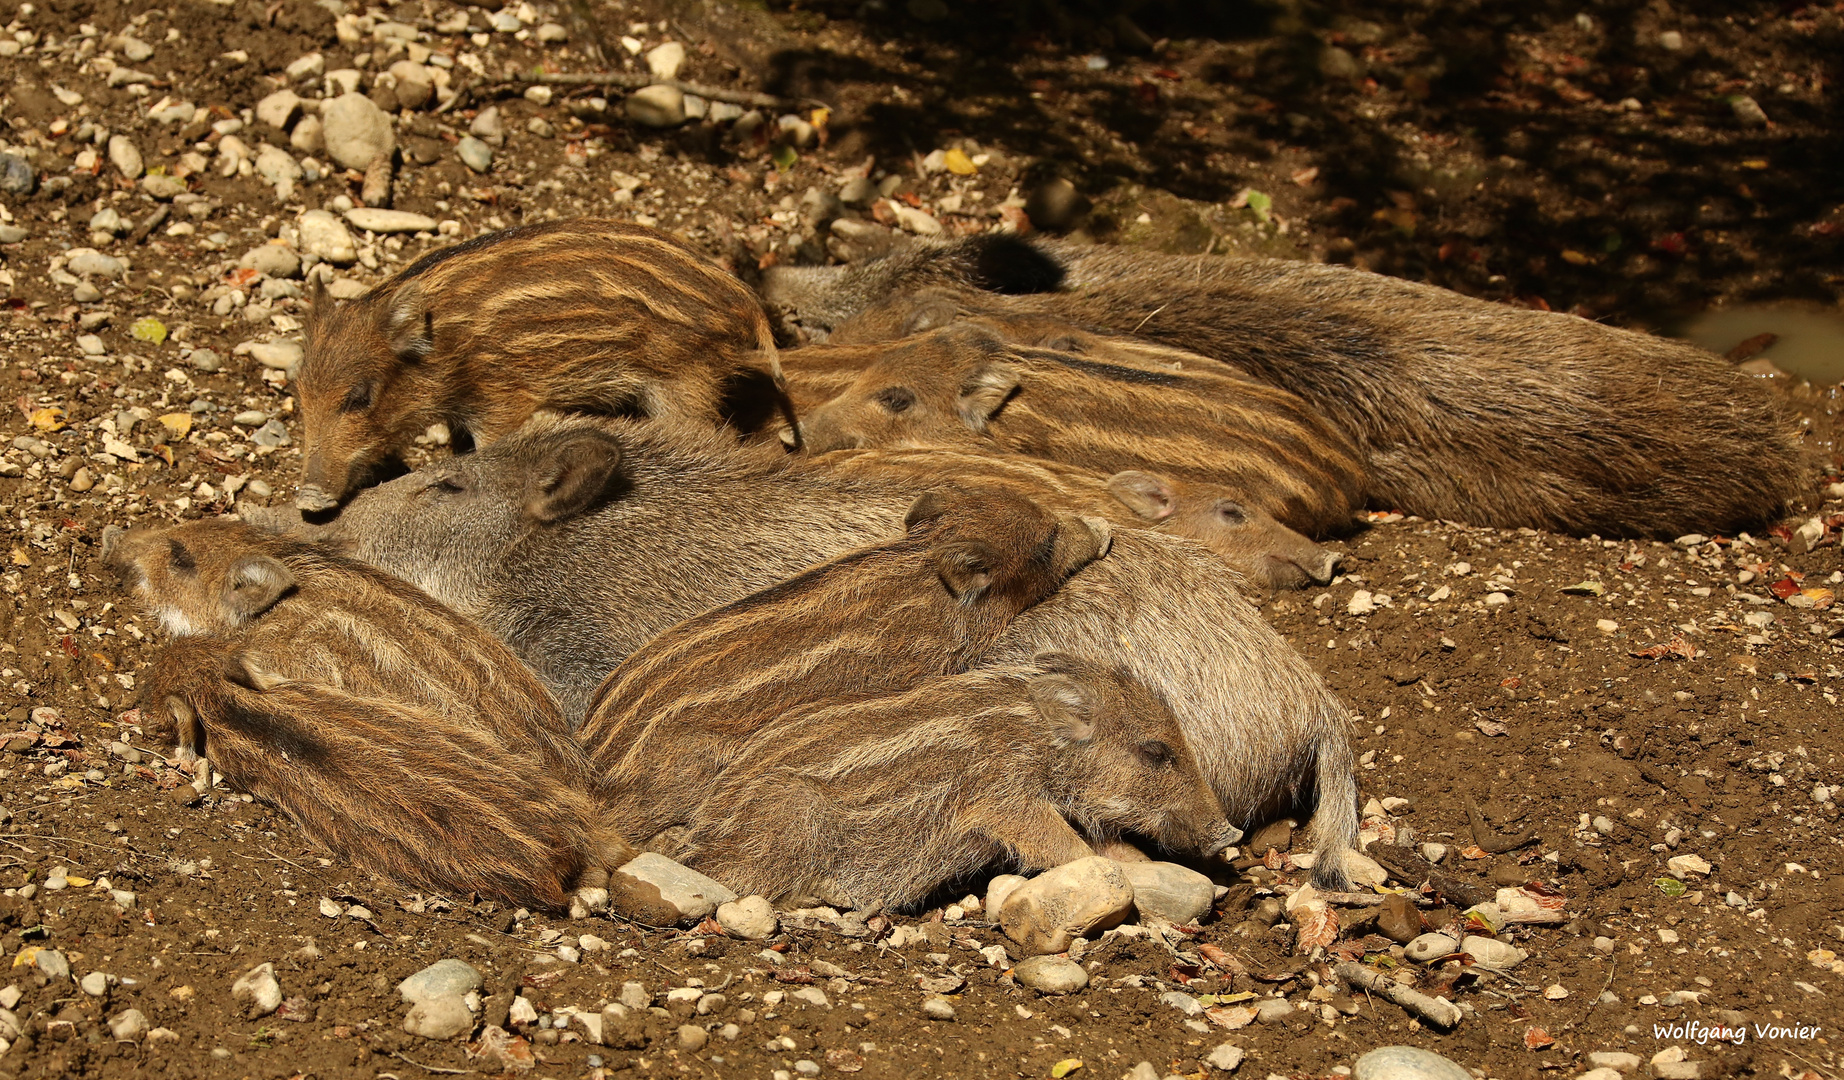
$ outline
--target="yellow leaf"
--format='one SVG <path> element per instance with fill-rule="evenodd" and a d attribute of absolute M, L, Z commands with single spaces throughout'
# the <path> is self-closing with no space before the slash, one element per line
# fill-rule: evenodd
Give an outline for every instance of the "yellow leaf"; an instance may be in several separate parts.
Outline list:
<path fill-rule="evenodd" d="M 12 967 L 28 966 L 34 964 L 37 955 L 44 950 L 40 946 L 30 946 L 21 950 L 12 963 Z"/>
<path fill-rule="evenodd" d="M 85 878 L 67 875 L 66 880 L 69 886 L 80 888 L 92 884 L 92 879 Z"/>
<path fill-rule="evenodd" d="M 175 412 L 159 416 L 159 421 L 171 434 L 175 438 L 184 439 L 191 429 L 193 421 L 190 413 Z"/>
<path fill-rule="evenodd" d="M 1051 1069 L 1051 1077 L 1060 1079 L 1082 1068 L 1084 1064 L 1078 1059 L 1071 1058 L 1057 1062 Z"/>
<path fill-rule="evenodd" d="M 976 167 L 968 156 L 961 149 L 955 148 L 946 151 L 944 155 L 944 165 L 952 174 L 965 176 L 972 175 L 976 172 Z"/>
<path fill-rule="evenodd" d="M 810 114 L 810 122 L 815 128 L 823 129 L 827 126 L 831 112 L 829 108 L 821 106 L 812 110 Z"/>
<path fill-rule="evenodd" d="M 1594 262 L 1593 257 L 1578 251 L 1566 248 L 1561 254 L 1562 258 L 1567 262 L 1573 265 L 1588 265 Z"/>
<path fill-rule="evenodd" d="M 1766 159 L 1756 158 L 1744 159 L 1741 163 L 1743 167 L 1753 170 L 1764 170 L 1769 167 L 1769 163 Z"/>
<path fill-rule="evenodd" d="M 131 327 L 131 336 L 137 340 L 148 342 L 158 345 L 166 339 L 168 331 L 166 327 L 159 319 L 149 316 L 136 321 Z"/>
<path fill-rule="evenodd" d="M 32 563 L 25 551 L 20 548 L 16 547 L 11 550 L 11 560 L 14 565 L 24 567 L 30 567 Z"/>
<path fill-rule="evenodd" d="M 54 406 L 37 409 L 31 414 L 30 421 L 33 427 L 40 431 L 47 432 L 54 432 L 63 429 L 66 425 L 61 421 L 65 415 L 61 409 Z"/>

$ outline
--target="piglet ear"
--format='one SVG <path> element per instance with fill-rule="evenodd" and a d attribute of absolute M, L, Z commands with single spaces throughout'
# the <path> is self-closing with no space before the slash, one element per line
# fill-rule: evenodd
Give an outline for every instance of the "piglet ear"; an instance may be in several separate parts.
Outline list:
<path fill-rule="evenodd" d="M 994 551 L 986 544 L 976 541 L 956 541 L 938 546 L 935 550 L 936 566 L 941 579 L 946 586 L 960 601 L 967 602 L 976 599 L 992 584 L 993 568 L 997 562 Z"/>
<path fill-rule="evenodd" d="M 549 524 L 591 512 L 614 498 L 618 491 L 623 457 L 621 444 L 601 431 L 587 430 L 569 434 L 554 441 L 547 459 L 529 480 L 524 507 L 527 517 L 540 523 Z"/>
<path fill-rule="evenodd" d="M 265 668 L 260 661 L 242 650 L 225 655 L 221 663 L 221 672 L 228 681 L 245 688 L 259 692 L 265 692 L 288 681 L 286 677 Z"/>
<path fill-rule="evenodd" d="M 177 758 L 183 762 L 189 762 L 203 755 L 205 748 L 205 732 L 197 713 L 183 697 L 169 694 L 156 712 L 154 724 L 146 733 L 160 745 L 173 747 Z"/>
<path fill-rule="evenodd" d="M 1029 693 L 1041 716 L 1052 725 L 1057 739 L 1066 744 L 1086 743 L 1094 737 L 1095 717 L 1099 702 L 1091 686 L 1067 674 L 1052 672 L 1035 676 L 1030 682 Z"/>
<path fill-rule="evenodd" d="M 966 426 L 975 433 L 983 433 L 988 423 L 1020 389 L 1022 382 L 1022 371 L 1013 364 L 994 362 L 982 365 L 968 376 L 960 389 L 957 405 L 959 414 Z"/>
<path fill-rule="evenodd" d="M 433 315 L 424 289 L 420 281 L 411 280 L 398 287 L 384 311 L 383 331 L 396 357 L 407 362 L 418 362 L 428 357 L 433 350 Z"/>
<path fill-rule="evenodd" d="M 944 494 L 938 491 L 928 491 L 917 498 L 911 505 L 905 517 L 905 531 L 912 534 L 942 518 L 948 509 L 948 500 Z"/>
<path fill-rule="evenodd" d="M 1177 496 L 1169 482 L 1154 474 L 1136 470 L 1129 470 L 1114 474 L 1107 480 L 1107 488 L 1111 495 L 1141 518 L 1151 521 L 1162 521 L 1171 516 L 1177 508 Z"/>
<path fill-rule="evenodd" d="M 223 588 L 223 601 L 234 623 L 241 623 L 259 616 L 275 605 L 296 583 L 295 576 L 283 563 L 267 555 L 253 554 L 240 557 L 232 564 Z"/>

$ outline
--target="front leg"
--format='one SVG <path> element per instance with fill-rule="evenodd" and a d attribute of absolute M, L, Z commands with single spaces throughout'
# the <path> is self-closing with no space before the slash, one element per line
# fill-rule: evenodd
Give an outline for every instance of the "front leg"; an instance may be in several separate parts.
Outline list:
<path fill-rule="evenodd" d="M 979 831 L 1016 855 L 1020 871 L 1044 870 L 1095 855 L 1094 849 L 1070 826 L 1056 806 L 1046 801 L 1037 801 L 1023 814 L 1006 816 L 1002 819 L 988 815 L 978 824 Z"/>

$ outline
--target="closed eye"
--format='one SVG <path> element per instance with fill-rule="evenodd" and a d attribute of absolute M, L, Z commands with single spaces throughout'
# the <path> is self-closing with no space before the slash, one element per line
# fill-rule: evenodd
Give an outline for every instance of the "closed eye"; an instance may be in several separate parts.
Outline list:
<path fill-rule="evenodd" d="M 890 413 L 898 414 L 908 411 L 916 402 L 916 395 L 906 387 L 890 387 L 879 392 L 873 400 Z"/>
<path fill-rule="evenodd" d="M 1136 747 L 1137 751 L 1148 764 L 1157 767 L 1167 766 L 1173 763 L 1175 759 L 1175 755 L 1170 745 L 1158 740 L 1150 740 L 1141 743 Z"/>
<path fill-rule="evenodd" d="M 1216 510 L 1219 517 L 1224 523 L 1231 525 L 1241 525 L 1247 521 L 1247 514 L 1244 508 L 1233 501 L 1223 500 L 1216 503 Z"/>
<path fill-rule="evenodd" d="M 372 406 L 376 390 L 376 384 L 370 381 L 366 381 L 353 385 L 342 400 L 339 407 L 341 412 L 352 412 L 365 410 Z"/>

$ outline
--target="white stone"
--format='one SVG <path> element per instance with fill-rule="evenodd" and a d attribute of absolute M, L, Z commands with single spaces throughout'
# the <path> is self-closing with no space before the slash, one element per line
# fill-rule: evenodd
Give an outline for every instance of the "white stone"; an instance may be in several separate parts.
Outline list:
<path fill-rule="evenodd" d="M 283 89 L 270 94 L 261 99 L 256 106 L 254 112 L 258 120 L 278 130 L 287 131 L 301 111 L 301 98 L 291 90 Z"/>
<path fill-rule="evenodd" d="M 265 143 L 258 151 L 254 166 L 257 173 L 266 182 L 272 185 L 286 182 L 291 183 L 302 178 L 303 172 L 299 164 L 289 152 Z"/>
<path fill-rule="evenodd" d="M 451 1039 L 472 1032 L 474 1018 L 464 999 L 457 997 L 439 997 L 413 1005 L 402 1026 L 406 1032 L 426 1039 L 437 1040 Z"/>
<path fill-rule="evenodd" d="M 405 59 L 394 62 L 388 70 L 395 83 L 395 91 L 399 105 L 403 108 L 415 110 L 424 108 L 434 98 L 435 86 L 434 76 L 426 65 Z"/>
<path fill-rule="evenodd" d="M 996 913 L 1001 907 L 1005 899 L 1017 887 L 1025 883 L 1027 879 L 1019 875 L 1007 874 L 995 875 L 990 881 L 984 903 L 984 910 L 989 913 Z"/>
<path fill-rule="evenodd" d="M 663 128 L 676 126 L 685 120 L 683 93 L 674 87 L 656 84 L 636 91 L 627 98 L 625 105 L 626 115 L 635 123 L 650 127 Z"/>
<path fill-rule="evenodd" d="M 249 354 L 264 367 L 284 371 L 291 370 L 297 366 L 304 355 L 304 348 L 300 342 L 292 340 L 282 340 L 270 342 L 251 343 L 248 349 Z"/>
<path fill-rule="evenodd" d="M 1372 593 L 1368 590 L 1358 589 L 1347 603 L 1347 612 L 1352 615 L 1365 615 L 1374 612 L 1377 606 Z"/>
<path fill-rule="evenodd" d="M 376 158 L 391 151 L 395 145 L 394 131 L 389 117 L 365 96 L 355 93 L 346 93 L 326 103 L 322 111 L 322 137 L 327 155 L 344 168 L 364 170 Z"/>
<path fill-rule="evenodd" d="M 1091 937 L 1124 921 L 1133 904 L 1133 886 L 1118 863 L 1096 855 L 1047 871 L 1013 890 L 996 912 L 1003 931 L 1028 955 L 1064 952 L 1076 937 Z"/>
<path fill-rule="evenodd" d="M 1461 940 L 1461 948 L 1474 958 L 1477 965 L 1489 970 L 1504 971 L 1510 969 L 1529 957 L 1527 952 L 1514 946 L 1486 937 L 1470 935 Z"/>
<path fill-rule="evenodd" d="M 1012 975 L 1017 982 L 1045 994 L 1066 994 L 1078 991 L 1087 986 L 1090 978 L 1081 965 L 1062 957 L 1039 954 L 1022 960 L 1013 968 Z"/>
<path fill-rule="evenodd" d="M 1691 875 L 1708 876 L 1714 868 L 1708 861 L 1694 854 L 1686 854 L 1667 859 L 1666 868 L 1675 876 L 1681 879 Z"/>
<path fill-rule="evenodd" d="M 1405 958 L 1418 963 L 1424 963 L 1447 956 L 1460 951 L 1460 942 L 1445 934 L 1431 932 L 1420 935 L 1409 942 L 1405 947 Z"/>
<path fill-rule="evenodd" d="M 242 1003 L 242 1014 L 248 1018 L 256 1018 L 269 1015 L 278 1008 L 282 1000 L 282 994 L 272 963 L 265 963 L 251 969 L 238 979 L 232 986 L 232 999 Z"/>
<path fill-rule="evenodd" d="M 150 1025 L 145 1015 L 138 1010 L 132 1008 L 124 1011 L 109 1022 L 112 1036 L 119 1041 L 137 1041 L 148 1032 Z"/>
<path fill-rule="evenodd" d="M 645 57 L 648 68 L 653 77 L 663 80 L 676 79 L 686 57 L 686 51 L 683 45 L 675 41 L 668 41 L 647 52 Z"/>
<path fill-rule="evenodd" d="M 483 985 L 483 979 L 479 971 L 464 961 L 450 957 L 428 966 L 401 981 L 397 988 L 404 1002 L 413 1004 L 441 997 L 463 997 L 470 991 L 478 991 Z"/>
<path fill-rule="evenodd" d="M 714 913 L 717 907 L 737 899 L 736 894 L 711 878 L 683 866 L 659 854 L 648 852 L 641 855 L 619 868 L 615 873 L 654 887 L 659 893 L 662 903 L 677 911 L 677 918 L 664 920 L 673 923 L 696 922 Z M 629 891 L 639 891 L 631 883 Z"/>
<path fill-rule="evenodd" d="M 1163 862 L 1127 862 L 1118 864 L 1131 885 L 1139 921 L 1156 920 L 1181 925 L 1195 924 L 1210 912 L 1214 900 L 1215 885 L 1207 876 L 1180 865 Z"/>
<path fill-rule="evenodd" d="M 135 143 L 124 135 L 112 135 L 108 143 L 108 156 L 111 163 L 124 178 L 131 180 L 139 178 L 144 171 L 143 157 Z"/>
<path fill-rule="evenodd" d="M 1205 1063 L 1215 1070 L 1223 1072 L 1234 1072 L 1244 1060 L 1245 1052 L 1240 1048 L 1227 1042 L 1218 1046 L 1204 1059 Z"/>
<path fill-rule="evenodd" d="M 1618 1072 L 1635 1072 L 1643 1062 L 1639 1055 L 1620 1051 L 1593 1051 L 1588 1054 L 1589 1063 L 1595 1067 L 1612 1069 Z"/>
<path fill-rule="evenodd" d="M 747 940 L 764 940 L 774 935 L 778 928 L 778 923 L 770 903 L 762 896 L 751 895 L 719 906 L 715 914 L 718 922 L 728 932 L 737 937 Z"/>
<path fill-rule="evenodd" d="M 357 260 L 356 246 L 344 223 L 329 211 L 316 209 L 306 211 L 299 217 L 298 228 L 301 249 L 305 253 L 337 265 L 349 265 Z"/>
<path fill-rule="evenodd" d="M 434 231 L 438 225 L 437 220 L 412 212 L 377 208 L 356 208 L 346 211 L 345 217 L 353 225 L 361 229 L 376 233 L 408 233 Z"/>
<path fill-rule="evenodd" d="M 1405 1046 L 1387 1046 L 1370 1051 L 1358 1059 L 1353 1069 L 1352 1080 L 1473 1080 L 1472 1075 L 1467 1069 L 1438 1054 L 1418 1048 Z"/>

